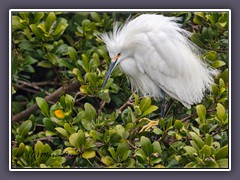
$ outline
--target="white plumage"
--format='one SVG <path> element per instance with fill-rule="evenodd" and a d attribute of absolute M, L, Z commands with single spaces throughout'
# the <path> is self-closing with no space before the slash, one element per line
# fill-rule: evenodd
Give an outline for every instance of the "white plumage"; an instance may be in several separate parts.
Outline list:
<path fill-rule="evenodd" d="M 179 19 L 175 17 L 166 17 L 161 15 L 147 14 L 143 14 L 134 19 L 129 21 L 121 27 L 115 26 L 112 33 L 102 35 L 101 38 L 105 43 L 112 59 L 108 74 L 104 82 L 104 86 L 112 71 L 117 64 L 120 68 L 129 78 L 133 86 L 140 90 L 145 95 L 151 96 L 157 99 L 162 97 L 161 89 L 162 90 L 171 97 L 179 101 L 189 109 L 192 105 L 201 101 L 204 95 L 205 90 L 210 90 L 213 82 L 213 78 L 217 73 L 217 71 L 209 67 L 198 58 L 197 53 L 197 47 L 192 42 L 188 40 L 190 33 L 180 27 L 180 25 L 175 22 Z"/>

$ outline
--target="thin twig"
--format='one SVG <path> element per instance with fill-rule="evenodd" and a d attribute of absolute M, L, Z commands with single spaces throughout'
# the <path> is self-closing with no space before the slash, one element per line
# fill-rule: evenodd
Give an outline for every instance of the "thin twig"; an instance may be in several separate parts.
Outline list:
<path fill-rule="evenodd" d="M 101 114 L 102 110 L 106 103 L 103 99 L 100 103 L 100 108 L 99 106 L 98 114 Z"/>
<path fill-rule="evenodd" d="M 68 83 L 59 88 L 54 92 L 50 95 L 45 97 L 44 99 L 47 101 L 52 102 L 56 102 L 61 96 L 74 91 L 78 88 L 79 88 L 80 84 L 79 81 L 74 78 Z M 21 112 L 17 114 L 12 117 L 12 121 L 17 122 L 22 120 L 28 117 L 35 112 L 38 108 L 37 104 L 34 104 L 34 105 Z"/>
<path fill-rule="evenodd" d="M 16 88 L 21 89 L 28 92 L 35 94 L 39 93 L 38 92 L 38 91 L 31 89 L 25 87 L 21 85 L 15 85 Z"/>
<path fill-rule="evenodd" d="M 136 92 L 135 90 L 129 98 L 128 101 L 125 102 L 118 110 L 119 112 L 123 112 L 121 111 L 123 110 L 128 106 L 134 106 L 133 103 L 134 102 L 133 99 L 134 93 L 136 93 Z"/>
<path fill-rule="evenodd" d="M 32 82 L 31 84 L 35 86 L 41 86 L 54 85 L 60 85 L 58 83 L 50 81 L 43 81 L 41 82 Z"/>
<path fill-rule="evenodd" d="M 134 106 L 133 103 L 132 104 L 129 100 L 123 104 L 118 110 L 120 112 L 121 112 L 128 106 Z"/>
<path fill-rule="evenodd" d="M 44 137 L 32 140 L 35 142 L 38 141 L 50 141 L 54 139 L 54 137 L 50 136 L 46 137 Z"/>
<path fill-rule="evenodd" d="M 44 91 L 47 95 L 51 95 L 52 94 L 48 92 L 42 88 L 41 88 L 38 86 L 34 85 L 31 83 L 20 80 L 17 81 L 22 84 L 35 89 L 40 91 Z"/>
<path fill-rule="evenodd" d="M 197 116 L 196 112 L 195 114 L 192 114 L 181 119 L 182 122 L 184 122 L 188 120 L 189 119 L 194 118 L 192 117 Z M 207 112 L 215 112 L 216 110 L 211 109 L 207 109 Z"/>

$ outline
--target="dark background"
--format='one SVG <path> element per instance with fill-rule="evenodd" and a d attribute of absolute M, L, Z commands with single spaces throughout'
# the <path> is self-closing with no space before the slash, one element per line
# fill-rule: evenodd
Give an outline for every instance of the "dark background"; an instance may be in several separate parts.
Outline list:
<path fill-rule="evenodd" d="M 191 179 L 198 180 L 202 179 L 231 180 L 239 179 L 240 175 L 240 140 L 238 139 L 240 131 L 238 129 L 240 126 L 240 122 L 238 106 L 239 98 L 239 84 L 238 77 L 240 77 L 240 59 L 239 61 L 240 53 L 239 46 L 240 48 L 240 23 L 239 19 L 240 15 L 240 2 L 231 0 L 210 0 L 206 1 L 188 0 L 169 0 L 165 1 L 147 0 L 137 0 L 133 1 L 125 0 L 120 0 L 116 1 L 110 0 L 66 0 L 68 1 L 60 0 L 2 0 L 0 3 L 0 179 L 32 179 L 36 180 L 45 179 L 56 179 L 60 180 L 67 179 L 84 179 L 88 180 L 95 179 L 103 180 L 110 179 L 139 179 L 151 180 L 158 179 L 166 179 L 170 180 L 174 179 L 178 180 L 185 179 L 183 180 Z M 231 77 L 232 75 L 231 85 L 231 93 L 232 97 L 231 106 L 232 111 L 231 120 L 232 130 L 231 134 L 232 138 L 231 146 L 232 164 L 231 172 L 145 172 L 81 172 L 9 172 L 9 146 L 8 137 L 9 133 L 8 128 L 9 122 L 8 111 L 9 101 L 8 94 L 10 90 L 8 89 L 9 83 L 9 72 L 8 72 L 10 60 L 9 59 L 9 39 L 9 9 L 101 9 L 99 8 L 106 9 L 231 9 L 232 19 L 231 18 L 232 29 L 231 34 L 232 44 Z"/>

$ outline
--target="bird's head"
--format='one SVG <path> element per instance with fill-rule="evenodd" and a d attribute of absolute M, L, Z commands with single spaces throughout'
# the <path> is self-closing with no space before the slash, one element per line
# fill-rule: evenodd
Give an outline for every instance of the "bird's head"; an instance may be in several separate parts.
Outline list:
<path fill-rule="evenodd" d="M 122 26 L 115 25 L 117 26 L 114 26 L 113 31 L 109 33 L 102 34 L 100 38 L 101 38 L 104 43 L 105 43 L 110 56 L 111 60 L 108 71 L 103 84 L 102 89 L 104 88 L 107 82 L 107 81 L 115 67 L 122 61 L 130 56 L 133 50 L 133 46 L 132 39 L 133 35 L 128 33 L 127 33 L 125 28 L 126 24 Z"/>
<path fill-rule="evenodd" d="M 120 62 L 121 58 L 121 53 L 117 53 L 112 59 L 111 57 L 111 60 L 108 71 L 103 84 L 102 88 L 103 90 L 112 72 L 118 63 Z"/>

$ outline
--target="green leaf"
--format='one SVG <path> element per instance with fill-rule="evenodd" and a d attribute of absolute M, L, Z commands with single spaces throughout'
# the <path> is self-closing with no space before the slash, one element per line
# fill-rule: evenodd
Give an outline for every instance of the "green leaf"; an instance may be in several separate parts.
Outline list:
<path fill-rule="evenodd" d="M 193 140 L 201 150 L 202 146 L 203 148 L 204 143 L 202 139 L 203 138 L 201 138 L 194 132 L 189 132 L 189 133 L 191 136 Z"/>
<path fill-rule="evenodd" d="M 98 82 L 98 77 L 96 73 L 95 72 L 93 73 L 89 73 L 89 72 L 85 74 L 85 77 L 89 82 L 92 86 L 97 84 Z"/>
<path fill-rule="evenodd" d="M 122 142 L 124 143 L 120 143 L 117 148 L 116 153 L 118 157 L 119 155 L 122 159 L 123 156 L 123 153 L 128 150 L 129 150 L 129 146 L 127 142 Z"/>
<path fill-rule="evenodd" d="M 72 68 L 73 70 L 73 66 L 74 67 L 70 61 L 67 60 L 69 59 L 59 59 L 58 61 L 59 67 L 66 67 L 71 70 Z"/>
<path fill-rule="evenodd" d="M 139 97 L 136 93 L 132 94 L 134 95 L 134 99 L 135 99 L 134 105 L 137 106 L 139 105 Z"/>
<path fill-rule="evenodd" d="M 45 164 L 48 166 L 52 167 L 53 168 L 62 168 L 63 167 L 62 164 L 66 162 L 66 159 L 63 157 L 50 157 Z"/>
<path fill-rule="evenodd" d="M 87 116 L 90 121 L 91 119 L 91 121 L 96 119 L 96 115 L 97 115 L 95 108 L 90 104 L 89 103 L 85 103 L 84 106 L 86 114 L 86 116 Z"/>
<path fill-rule="evenodd" d="M 138 149 L 135 154 L 135 156 L 138 156 L 144 161 L 148 160 L 147 159 L 145 152 L 141 149 Z"/>
<path fill-rule="evenodd" d="M 226 158 L 222 158 L 224 159 L 220 159 L 216 161 L 219 166 L 219 168 L 228 168 L 228 159 Z"/>
<path fill-rule="evenodd" d="M 23 122 L 20 126 L 18 130 L 19 135 L 23 137 L 25 137 L 28 133 L 32 127 L 32 121 L 30 120 L 26 120 L 28 121 Z"/>
<path fill-rule="evenodd" d="M 227 83 L 228 82 L 229 74 L 228 69 L 225 69 L 223 73 L 221 74 L 219 78 L 223 79 L 223 81 Z"/>
<path fill-rule="evenodd" d="M 68 53 L 71 60 L 75 63 L 76 63 L 78 58 L 77 51 L 72 47 L 68 47 Z"/>
<path fill-rule="evenodd" d="M 151 141 L 149 140 L 150 139 L 144 136 L 141 136 L 141 148 L 145 153 L 148 158 L 152 153 L 153 152 L 153 148 L 151 144 Z"/>
<path fill-rule="evenodd" d="M 36 144 L 35 145 L 34 150 L 36 153 L 41 151 L 41 150 L 43 147 L 43 143 L 42 142 L 38 140 Z"/>
<path fill-rule="evenodd" d="M 42 12 L 37 12 L 34 17 L 34 23 L 38 23 L 44 16 L 44 13 Z"/>
<path fill-rule="evenodd" d="M 51 147 L 47 144 L 44 145 L 41 141 L 37 141 L 37 143 L 35 145 L 34 149 L 35 153 L 35 157 L 39 164 L 40 163 L 44 163 L 48 160 L 51 155 L 52 149 L 51 151 Z"/>
<path fill-rule="evenodd" d="M 101 91 L 96 95 L 107 103 L 109 103 L 111 100 L 109 93 L 103 92 L 105 91 Z"/>
<path fill-rule="evenodd" d="M 222 104 L 218 103 L 216 108 L 217 112 L 217 117 L 222 121 L 224 121 L 226 118 L 226 113 L 225 108 Z"/>
<path fill-rule="evenodd" d="M 224 13 L 219 19 L 219 23 L 222 27 L 226 27 L 226 26 L 228 23 L 228 13 Z"/>
<path fill-rule="evenodd" d="M 36 97 L 36 102 L 38 106 L 41 110 L 42 114 L 43 114 L 48 117 L 49 117 L 49 108 L 48 104 L 45 99 L 40 97 Z"/>
<path fill-rule="evenodd" d="M 193 157 L 195 153 L 196 155 L 197 151 L 195 148 L 194 148 L 190 146 L 187 146 L 183 147 L 183 148 L 190 157 Z"/>
<path fill-rule="evenodd" d="M 101 158 L 101 162 L 108 166 L 112 165 L 114 163 L 113 159 L 109 156 L 105 156 Z"/>
<path fill-rule="evenodd" d="M 142 113 L 141 117 L 143 117 L 157 110 L 159 108 L 157 106 L 153 105 L 152 104 L 149 108 Z"/>
<path fill-rule="evenodd" d="M 199 151 L 199 155 L 200 153 L 201 157 L 206 157 L 204 158 L 209 157 L 210 157 L 211 154 L 211 150 L 210 146 L 206 145 L 202 146 L 204 147 Z"/>
<path fill-rule="evenodd" d="M 213 62 L 215 63 L 212 64 L 212 67 L 217 68 L 227 65 L 226 64 L 224 61 L 217 60 Z"/>
<path fill-rule="evenodd" d="M 212 26 L 215 26 L 215 20 L 213 15 L 207 14 L 209 15 L 206 15 L 207 20 L 209 20 L 210 21 Z"/>
<path fill-rule="evenodd" d="M 43 123 L 46 129 L 50 131 L 54 131 L 54 130 L 56 126 L 54 122 L 50 119 L 48 118 L 44 118 L 43 121 Z"/>
<path fill-rule="evenodd" d="M 45 30 L 45 25 L 42 23 L 41 23 L 37 25 L 38 28 L 42 30 L 43 33 L 47 33 L 46 28 Z"/>
<path fill-rule="evenodd" d="M 225 145 L 225 146 L 219 149 L 215 154 L 216 161 L 217 160 L 219 160 L 223 158 L 228 158 L 228 145 Z"/>
<path fill-rule="evenodd" d="M 126 161 L 129 157 L 131 153 L 131 150 L 127 150 L 123 151 L 123 152 L 121 156 L 121 162 Z"/>
<path fill-rule="evenodd" d="M 74 99 L 71 95 L 67 94 L 65 96 L 65 103 L 66 107 L 70 110 L 73 108 L 74 104 Z"/>
<path fill-rule="evenodd" d="M 179 130 L 183 127 L 183 123 L 179 120 L 175 120 L 174 125 L 175 128 Z"/>
<path fill-rule="evenodd" d="M 69 133 L 67 134 L 72 134 L 76 132 L 76 130 L 67 123 L 64 124 L 64 129 Z"/>
<path fill-rule="evenodd" d="M 69 141 L 71 144 L 72 145 L 76 148 L 80 149 L 83 145 L 84 146 L 86 139 L 84 132 L 81 130 L 80 129 L 77 133 L 73 133 L 69 138 Z"/>
<path fill-rule="evenodd" d="M 81 122 L 84 128 L 89 131 L 93 129 L 93 125 L 92 120 L 86 117 L 82 117 Z"/>
<path fill-rule="evenodd" d="M 201 17 L 203 19 L 205 19 L 205 13 L 203 12 L 194 12 L 194 15 Z"/>
<path fill-rule="evenodd" d="M 212 146 L 213 141 L 213 137 L 209 134 L 206 134 L 206 138 L 205 141 L 208 146 Z"/>
<path fill-rule="evenodd" d="M 210 51 L 205 54 L 205 58 L 212 61 L 216 60 L 217 56 L 217 52 L 215 51 Z"/>
<path fill-rule="evenodd" d="M 100 62 L 99 57 L 97 53 L 94 53 L 93 55 L 93 59 L 91 59 L 89 63 L 89 68 L 90 66 L 91 70 L 96 70 L 96 69 L 100 64 Z"/>
<path fill-rule="evenodd" d="M 113 158 L 113 159 L 117 161 L 117 154 L 114 149 L 115 148 L 111 147 L 109 148 L 108 149 L 108 150 Z"/>
<path fill-rule="evenodd" d="M 87 151 L 83 153 L 82 156 L 84 159 L 90 159 L 95 157 L 96 156 L 96 152 L 94 151 Z"/>
<path fill-rule="evenodd" d="M 44 60 L 42 61 L 40 61 L 37 65 L 40 67 L 47 68 L 51 68 L 54 66 L 49 62 Z"/>
<path fill-rule="evenodd" d="M 195 33 L 190 37 L 190 38 L 195 44 L 202 48 L 205 48 L 205 44 L 200 40 L 200 35 Z"/>
<path fill-rule="evenodd" d="M 225 82 L 223 81 L 224 80 L 220 78 L 219 81 L 219 85 L 220 89 L 223 88 L 225 88 Z"/>
<path fill-rule="evenodd" d="M 28 56 L 25 58 L 24 65 L 31 65 L 36 63 L 37 61 L 38 63 L 38 60 L 33 58 L 34 57 Z"/>
<path fill-rule="evenodd" d="M 99 132 L 95 130 L 91 130 L 90 133 L 91 136 L 95 139 L 99 141 L 102 141 L 103 139 L 103 134 L 102 134 Z"/>
<path fill-rule="evenodd" d="M 86 54 L 82 54 L 82 65 L 83 69 L 87 72 L 89 72 L 89 68 L 88 64 L 89 60 Z"/>
<path fill-rule="evenodd" d="M 141 100 L 140 104 L 140 108 L 141 112 L 143 112 L 147 110 L 149 108 L 150 108 L 151 103 L 151 99 L 149 97 L 145 97 Z"/>
<path fill-rule="evenodd" d="M 101 18 L 98 13 L 94 12 L 90 12 L 92 13 L 90 14 L 93 20 L 97 22 L 101 22 Z"/>
<path fill-rule="evenodd" d="M 39 39 L 42 39 L 43 38 L 43 34 L 41 30 L 40 31 L 40 27 L 39 29 L 36 24 L 31 24 L 30 27 L 35 36 Z"/>
<path fill-rule="evenodd" d="M 153 149 L 153 153 L 157 153 L 156 152 L 160 154 L 162 153 L 161 147 L 159 142 L 158 141 L 154 141 L 152 145 Z"/>
<path fill-rule="evenodd" d="M 201 104 L 199 105 L 197 105 L 196 108 L 197 113 L 198 117 L 202 120 L 203 123 L 206 117 L 206 108 Z"/>
<path fill-rule="evenodd" d="M 218 86 L 215 84 L 213 84 L 212 87 L 212 91 L 214 95 L 214 96 L 218 96 L 219 90 Z"/>
<path fill-rule="evenodd" d="M 170 131 L 168 130 L 172 129 L 173 126 L 172 125 L 173 117 L 170 117 L 168 120 L 166 128 L 166 131 Z"/>
<path fill-rule="evenodd" d="M 14 16 L 13 14 L 12 19 L 12 29 L 15 30 L 19 29 L 23 29 L 26 27 L 19 21 L 21 20 L 19 16 Z"/>
<path fill-rule="evenodd" d="M 45 28 L 47 32 L 50 32 L 51 28 L 53 24 L 56 20 L 56 17 L 54 12 L 50 12 L 47 17 L 45 21 Z"/>
<path fill-rule="evenodd" d="M 77 155 L 78 154 L 75 150 L 75 149 L 71 147 L 68 147 L 64 149 L 63 152 L 65 154 L 73 155 Z"/>
<path fill-rule="evenodd" d="M 14 156 L 18 157 L 22 156 L 26 148 L 25 149 L 25 144 L 24 143 L 20 143 L 19 147 L 17 148 L 16 155 Z"/>
<path fill-rule="evenodd" d="M 60 127 L 56 127 L 55 130 L 65 137 L 69 137 L 69 135 L 66 130 Z"/>
<path fill-rule="evenodd" d="M 129 137 L 129 132 L 125 130 L 125 128 L 121 125 L 116 125 L 116 129 L 117 133 L 122 137 L 120 138 L 127 139 L 128 135 Z"/>
<path fill-rule="evenodd" d="M 67 20 L 66 20 L 63 18 L 59 18 L 58 21 L 58 23 L 53 33 L 51 34 L 56 38 L 57 38 L 61 36 L 64 32 L 68 26 Z"/>

